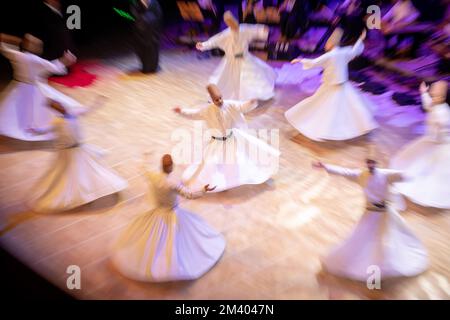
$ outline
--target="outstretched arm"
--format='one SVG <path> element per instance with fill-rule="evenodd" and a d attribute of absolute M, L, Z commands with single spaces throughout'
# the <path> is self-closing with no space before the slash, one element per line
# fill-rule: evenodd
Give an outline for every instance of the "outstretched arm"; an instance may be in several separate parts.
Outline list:
<path fill-rule="evenodd" d="M 186 118 L 194 120 L 202 120 L 203 118 L 203 109 L 184 108 L 178 107 L 176 107 L 172 110 L 176 113 L 181 115 Z"/>
<path fill-rule="evenodd" d="M 65 51 L 63 56 L 61 58 L 50 61 L 44 59 L 34 55 L 34 63 L 36 64 L 46 72 L 50 74 L 57 74 L 62 75 L 67 73 L 67 67 L 75 63 L 78 59 L 69 51 Z"/>
<path fill-rule="evenodd" d="M 343 176 L 347 178 L 354 179 L 358 179 L 362 172 L 360 169 L 351 169 L 334 165 L 324 164 L 321 162 L 314 162 L 312 167 L 319 169 L 323 169 L 329 173 L 331 174 Z"/>
<path fill-rule="evenodd" d="M 350 53 L 350 60 L 351 60 L 360 55 L 361 55 L 364 50 L 364 41 L 366 37 L 366 30 L 364 29 L 362 33 L 356 42 L 353 46 Z"/>
<path fill-rule="evenodd" d="M 326 53 L 314 59 L 309 59 L 305 58 L 301 59 L 295 59 L 290 63 L 296 63 L 301 62 L 303 65 L 304 69 L 310 69 L 316 67 L 322 66 L 328 59 L 329 55 L 330 54 Z"/>
<path fill-rule="evenodd" d="M 268 39 L 269 33 L 269 27 L 265 25 L 259 24 L 255 25 L 250 25 L 246 26 L 245 31 L 248 35 L 250 40 L 260 40 L 264 41 Z"/>
<path fill-rule="evenodd" d="M 239 107 L 240 112 L 244 113 L 244 114 L 249 112 L 255 109 L 258 105 L 258 101 L 257 99 L 253 99 L 246 102 L 242 103 L 238 105 Z"/>
<path fill-rule="evenodd" d="M 198 198 L 202 196 L 208 192 L 212 191 L 217 187 L 209 187 L 209 184 L 205 185 L 202 189 L 202 190 L 192 192 L 192 191 L 181 183 L 178 184 L 174 186 L 174 190 L 178 191 L 176 192 L 187 199 L 193 199 Z"/>
<path fill-rule="evenodd" d="M 215 35 L 206 41 L 202 42 L 198 42 L 196 45 L 196 49 L 202 51 L 210 50 L 216 48 L 221 48 L 223 39 L 224 39 L 225 34 L 223 33 L 226 31 L 223 31 Z"/>
<path fill-rule="evenodd" d="M 385 169 L 385 173 L 387 174 L 388 181 L 391 183 L 399 182 L 407 180 L 408 178 L 402 171 L 390 169 Z"/>

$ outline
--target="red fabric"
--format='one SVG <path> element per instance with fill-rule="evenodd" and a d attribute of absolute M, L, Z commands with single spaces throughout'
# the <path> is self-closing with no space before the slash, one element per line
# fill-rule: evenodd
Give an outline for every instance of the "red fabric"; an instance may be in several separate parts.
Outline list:
<path fill-rule="evenodd" d="M 49 77 L 48 81 L 52 82 L 72 88 L 75 87 L 86 87 L 92 84 L 96 80 L 97 76 L 86 71 L 86 68 L 91 67 L 98 63 L 90 62 L 80 62 L 70 67 L 70 73 L 64 76 Z"/>

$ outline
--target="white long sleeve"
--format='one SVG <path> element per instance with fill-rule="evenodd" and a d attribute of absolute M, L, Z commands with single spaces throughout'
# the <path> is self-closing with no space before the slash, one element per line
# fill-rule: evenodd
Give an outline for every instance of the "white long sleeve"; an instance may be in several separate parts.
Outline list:
<path fill-rule="evenodd" d="M 184 117 L 195 120 L 202 120 L 203 118 L 203 109 L 186 108 L 182 108 L 180 114 Z"/>
<path fill-rule="evenodd" d="M 351 169 L 334 165 L 330 165 L 326 164 L 327 165 L 324 165 L 326 171 L 331 174 L 338 175 L 353 179 L 357 179 L 361 174 L 363 170 L 357 169 Z"/>
<path fill-rule="evenodd" d="M 206 41 L 205 41 L 201 43 L 202 45 L 201 51 L 212 50 L 210 49 L 218 48 L 222 48 L 223 43 L 226 36 L 226 32 L 228 32 L 228 29 L 227 29 L 213 36 Z"/>
<path fill-rule="evenodd" d="M 361 37 L 356 42 L 352 47 L 350 53 L 349 60 L 351 60 L 358 56 L 362 54 L 364 50 L 364 43 Z"/>
<path fill-rule="evenodd" d="M 308 58 L 301 59 L 304 69 L 310 69 L 316 67 L 323 66 L 324 63 L 328 60 L 329 56 L 329 52 L 328 52 L 314 59 L 306 59 Z"/>
<path fill-rule="evenodd" d="M 432 100 L 428 92 L 426 92 L 421 94 L 421 99 L 423 108 L 428 112 L 431 111 L 432 104 Z"/>
<path fill-rule="evenodd" d="M 58 59 L 52 60 L 54 61 L 49 61 L 41 58 L 37 56 L 34 56 L 33 63 L 40 66 L 43 69 L 48 73 L 52 74 L 56 74 L 63 75 L 67 73 L 67 69 L 65 65 Z"/>
<path fill-rule="evenodd" d="M 258 106 L 258 102 L 256 100 L 254 101 L 251 100 L 243 103 L 240 103 L 238 106 L 239 111 L 245 114 L 253 110 Z"/>
<path fill-rule="evenodd" d="M 173 188 L 176 192 L 182 196 L 187 199 L 193 199 L 198 198 L 204 195 L 205 193 L 204 189 L 203 189 L 200 191 L 192 191 L 187 187 L 182 184 L 183 183 L 178 183 L 178 184 L 173 186 Z"/>

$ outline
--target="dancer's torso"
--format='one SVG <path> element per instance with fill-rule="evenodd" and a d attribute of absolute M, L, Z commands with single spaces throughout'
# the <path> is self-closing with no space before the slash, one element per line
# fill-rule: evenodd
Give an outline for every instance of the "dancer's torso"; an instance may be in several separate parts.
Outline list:
<path fill-rule="evenodd" d="M 348 71 L 349 53 L 350 47 L 337 47 L 332 50 L 327 54 L 328 56 L 326 61 L 322 68 L 324 68 L 322 81 L 327 84 L 334 85 L 340 84 L 344 83 L 348 81 Z"/>

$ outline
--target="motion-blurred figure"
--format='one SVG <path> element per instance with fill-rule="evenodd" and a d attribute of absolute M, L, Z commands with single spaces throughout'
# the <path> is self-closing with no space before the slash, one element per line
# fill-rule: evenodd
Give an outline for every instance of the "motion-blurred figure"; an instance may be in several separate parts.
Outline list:
<path fill-rule="evenodd" d="M 64 52 L 69 50 L 73 51 L 74 48 L 70 33 L 66 25 L 66 20 L 60 0 L 43 0 L 37 16 L 38 25 L 36 27 L 35 35 L 44 42 L 42 57 L 47 60 L 53 60 L 62 56 Z"/>
<path fill-rule="evenodd" d="M 203 51 L 215 48 L 220 48 L 225 52 L 225 56 L 208 82 L 217 85 L 226 97 L 230 99 L 243 100 L 257 99 L 262 100 L 267 100 L 272 98 L 275 94 L 274 90 L 276 77 L 276 74 L 271 67 L 261 60 L 249 53 L 249 43 L 253 40 L 259 39 L 264 40 L 268 39 L 269 30 L 267 26 L 259 25 L 239 24 L 230 11 L 224 13 L 224 20 L 228 28 L 204 42 L 196 44 L 197 49 Z"/>
<path fill-rule="evenodd" d="M 420 88 L 423 106 L 427 113 L 427 133 L 422 137 L 415 140 L 404 147 L 392 160 L 391 167 L 397 169 L 403 170 L 410 180 L 400 183 L 396 185 L 398 191 L 414 202 L 424 206 L 434 207 L 446 209 L 450 209 L 450 190 L 449 186 L 450 176 L 450 106 L 446 103 L 447 87 L 447 81 L 438 81 L 429 88 L 423 82 Z"/>
<path fill-rule="evenodd" d="M 354 46 L 341 47 L 340 44 L 343 32 L 338 28 L 334 32 L 325 45 L 326 53 L 315 59 L 294 59 L 292 63 L 302 62 L 304 68 L 324 67 L 322 84 L 313 96 L 307 98 L 285 112 L 285 116 L 289 123 L 305 136 L 315 141 L 328 140 L 347 140 L 363 135 L 378 127 L 371 113 L 372 105 L 350 84 L 348 76 L 348 63 L 363 52 L 366 32 L 363 32 Z"/>
<path fill-rule="evenodd" d="M 217 186 L 216 192 L 218 192 L 248 184 L 261 184 L 270 179 L 278 170 L 278 163 L 279 151 L 258 138 L 246 132 L 248 128 L 244 114 L 257 107 L 257 100 L 251 100 L 244 103 L 230 100 L 223 100 L 221 93 L 216 85 L 208 85 L 208 91 L 213 102 L 202 109 L 185 109 L 175 108 L 174 111 L 188 118 L 196 120 L 205 120 L 211 139 L 204 147 L 202 161 L 189 166 L 183 174 L 183 182 L 194 190 L 207 183 Z"/>
<path fill-rule="evenodd" d="M 173 161 L 171 156 L 167 154 L 161 158 L 162 172 L 148 171 L 145 164 L 143 170 L 151 188 L 151 194 L 156 202 L 156 208 L 138 216 L 127 228 L 119 238 L 112 251 L 112 261 L 115 267 L 124 275 L 129 278 L 140 281 L 156 282 L 186 280 L 197 279 L 213 267 L 223 254 L 225 247 L 225 240 L 223 236 L 210 227 L 203 219 L 179 206 L 178 195 L 190 199 L 202 196 L 206 193 L 215 190 L 207 184 L 195 192 L 192 192 L 184 186 L 171 174 L 173 169 Z"/>
<path fill-rule="evenodd" d="M 104 97 L 98 97 L 91 108 L 80 109 L 72 113 L 59 102 L 50 100 L 49 105 L 58 114 L 51 126 L 44 128 L 30 128 L 31 133 L 36 135 L 54 132 L 55 136 L 55 147 L 57 154 L 48 170 L 31 190 L 28 203 L 31 209 L 36 212 L 50 213 L 70 210 L 111 194 L 117 193 L 127 187 L 127 182 L 110 169 L 99 163 L 97 159 L 99 155 L 97 151 L 83 144 L 79 118 L 91 111 L 103 105 Z"/>
<path fill-rule="evenodd" d="M 290 43 L 299 30 L 301 35 L 306 32 L 308 24 L 308 15 L 310 11 L 310 5 L 309 1 L 303 0 L 286 0 L 279 6 L 280 18 L 280 28 L 281 36 L 275 47 L 275 51 L 280 51 L 287 52 L 289 48 Z"/>
<path fill-rule="evenodd" d="M 425 271 L 428 267 L 428 258 L 426 249 L 422 243 L 407 226 L 397 210 L 395 201 L 390 202 L 394 197 L 390 195 L 391 184 L 402 179 L 402 172 L 378 168 L 375 156 L 370 155 L 366 161 L 367 168 L 361 169 L 349 169 L 332 165 L 327 165 L 320 162 L 313 163 L 314 167 L 325 170 L 329 173 L 346 177 L 358 183 L 363 189 L 366 201 L 365 212 L 350 236 L 341 244 L 335 248 L 323 259 L 322 263 L 325 270 L 330 273 L 338 276 L 366 282 L 370 276 L 371 268 L 379 268 L 380 281 L 393 277 L 414 276 Z"/>
<path fill-rule="evenodd" d="M 70 109 L 79 107 L 79 103 L 66 96 L 47 84 L 47 77 L 51 74 L 66 74 L 66 67 L 75 63 L 76 57 L 69 52 L 64 52 L 61 58 L 51 61 L 46 60 L 39 57 L 42 52 L 43 45 L 42 41 L 29 34 L 25 35 L 23 39 L 0 33 L 0 51 L 12 64 L 14 72 L 14 79 L 0 95 L 0 134 L 17 139 L 30 141 L 51 139 L 51 135 L 35 136 L 26 131 L 31 127 L 44 127 L 49 125 L 54 114 L 47 106 L 47 98 L 62 102 Z"/>
<path fill-rule="evenodd" d="M 132 5 L 131 10 L 132 13 L 135 18 L 134 31 L 134 42 L 136 53 L 141 61 L 142 65 L 142 72 L 146 74 L 156 72 L 158 68 L 159 58 L 160 41 L 162 30 L 162 11 L 157 0 L 139 0 Z"/>

